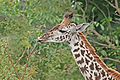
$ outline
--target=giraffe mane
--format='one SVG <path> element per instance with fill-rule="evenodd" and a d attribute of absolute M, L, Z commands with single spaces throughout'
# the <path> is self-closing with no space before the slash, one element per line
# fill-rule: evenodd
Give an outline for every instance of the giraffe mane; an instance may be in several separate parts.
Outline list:
<path fill-rule="evenodd" d="M 88 48 L 95 59 L 107 73 L 117 79 L 120 80 L 120 73 L 112 69 L 107 67 L 105 63 L 101 60 L 97 54 L 96 54 L 94 49 L 85 37 L 82 33 L 79 33 L 81 38 L 85 43 L 85 46 Z"/>

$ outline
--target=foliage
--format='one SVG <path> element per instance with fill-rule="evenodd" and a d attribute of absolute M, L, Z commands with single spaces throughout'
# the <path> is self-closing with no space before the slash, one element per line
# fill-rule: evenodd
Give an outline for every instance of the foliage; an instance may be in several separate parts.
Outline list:
<path fill-rule="evenodd" d="M 96 53 L 100 53 L 97 55 L 101 56 L 101 58 L 107 57 L 115 59 L 117 59 L 119 62 L 120 58 L 120 34 L 119 36 L 120 30 L 119 32 L 120 28 L 120 14 L 116 7 L 117 5 L 113 0 L 113 2 L 110 0 L 99 0 L 101 1 L 93 0 L 75 0 L 77 1 L 73 1 L 73 3 L 74 7 L 72 8 L 79 10 L 78 12 L 79 14 L 83 14 L 83 16 L 81 16 L 87 20 L 87 21 L 91 23 L 90 27 L 87 33 L 84 34 L 88 34 L 88 39 L 92 44 L 96 50 Z M 105 62 L 107 65 L 107 66 L 117 70 L 120 72 L 120 63 L 117 63 L 113 61 L 107 60 L 105 60 Z M 115 7 L 111 6 L 109 3 L 109 2 L 113 5 L 115 5 Z M 118 6 L 120 6 L 120 1 L 118 1 Z M 120 9 L 119 7 L 118 9 Z M 93 33 L 90 33 L 91 32 Z"/>
<path fill-rule="evenodd" d="M 80 0 L 74 1 L 66 0 L 60 1 L 62 0 L 23 0 L 19 2 L 20 1 L 10 0 L 4 0 L 0 1 L 0 64 L 0 79 L 6 80 L 7 79 L 11 80 L 15 79 L 19 79 L 18 78 L 12 65 L 11 64 L 8 54 L 5 49 L 5 44 L 7 50 L 11 56 L 14 65 L 20 57 L 25 52 L 24 56 L 21 59 L 18 65 L 15 67 L 18 74 L 20 78 L 22 77 L 24 72 L 27 60 L 27 57 L 30 53 L 33 47 L 38 36 L 42 34 L 53 26 L 60 23 L 61 22 L 66 11 L 68 11 L 77 10 L 78 12 L 72 20 L 71 22 L 78 24 L 86 22 L 92 23 L 88 29 L 85 33 L 85 34 L 90 42 L 94 47 L 96 51 L 101 58 L 106 57 L 112 58 L 118 60 L 120 60 L 120 27 L 119 18 L 120 16 L 118 12 L 116 13 L 116 9 L 103 0 L 99 1 L 99 2 L 95 0 Z M 75 62 L 68 46 L 66 43 L 46 43 L 44 44 L 38 43 L 34 51 L 39 50 L 41 50 L 40 51 L 33 55 L 31 55 L 27 66 L 27 70 L 25 76 L 24 75 L 24 80 L 31 80 L 29 79 L 36 80 L 69 80 L 84 80 Z M 119 71 L 120 67 L 116 67 L 120 65 L 120 64 L 113 61 L 108 60 L 104 60 L 105 63 L 110 67 L 114 69 Z M 100 36 L 96 37 L 94 31 L 94 30 L 100 34 Z M 100 45 L 96 43 L 104 44 L 105 45 Z M 112 43 L 112 45 L 107 43 Z M 111 3 L 114 4 L 114 2 Z"/>

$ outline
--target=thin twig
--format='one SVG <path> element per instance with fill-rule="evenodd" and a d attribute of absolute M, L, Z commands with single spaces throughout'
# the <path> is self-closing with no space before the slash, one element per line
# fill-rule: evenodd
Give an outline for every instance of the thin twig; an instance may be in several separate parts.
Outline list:
<path fill-rule="evenodd" d="M 9 75 L 10 74 L 7 79 L 8 80 L 9 80 L 10 77 L 14 78 L 14 80 L 15 80 L 14 76 L 12 75 L 13 71 L 11 72 L 9 72 L 11 68 L 9 67 L 8 70 Z M 12 64 L 6 63 L 7 66 L 9 66 Z M 2 80 L 3 80 L 3 79 L 2 78 Z"/>
<path fill-rule="evenodd" d="M 85 12 L 81 6 L 79 6 L 83 14 L 83 17 L 85 17 Z"/>
<path fill-rule="evenodd" d="M 9 72 L 11 68 L 9 67 L 8 70 L 9 75 L 10 74 L 7 79 L 8 80 L 9 80 L 10 76 L 11 77 L 15 80 L 15 77 L 12 75 L 13 71 L 11 72 Z M 9 66 L 12 64 L 6 63 L 7 66 Z M 2 80 L 3 80 L 3 79 L 2 78 Z"/>
<path fill-rule="evenodd" d="M 104 11 L 101 10 L 99 6 L 98 8 L 98 5 L 91 1 L 89 2 L 94 5 L 95 5 L 98 10 L 102 13 L 105 18 L 110 29 L 111 31 L 112 28 L 110 22 L 104 12 Z"/>
<path fill-rule="evenodd" d="M 112 3 L 107 0 L 104 0 L 114 8 L 116 9 L 116 8 Z"/>
<path fill-rule="evenodd" d="M 118 3 L 118 2 L 119 1 L 115 0 L 115 4 L 116 8 L 119 8 Z"/>
<path fill-rule="evenodd" d="M 109 41 L 103 37 L 104 40 L 109 44 L 110 44 L 111 47 L 115 49 L 115 46 Z M 96 31 L 94 30 L 91 30 L 96 36 L 101 37 L 103 36 L 101 35 Z"/>
<path fill-rule="evenodd" d="M 86 12 L 88 4 L 87 0 L 85 0 L 86 5 L 85 8 L 85 12 Z"/>
<path fill-rule="evenodd" d="M 101 58 L 104 60 L 109 60 L 120 63 L 120 61 L 118 60 L 106 57 L 107 58 Z"/>
<path fill-rule="evenodd" d="M 115 0 L 115 5 L 114 5 L 110 2 L 107 0 L 105 0 L 109 5 L 116 9 L 119 14 L 120 14 L 120 9 L 118 3 L 118 2 L 119 1 Z"/>
<path fill-rule="evenodd" d="M 21 79 L 22 80 L 23 80 L 24 76 L 26 72 L 27 67 L 29 59 L 33 52 L 36 47 L 38 40 L 37 40 L 34 46 L 34 47 L 28 56 L 26 65 L 25 70 Z"/>
<path fill-rule="evenodd" d="M 19 76 L 14 66 L 11 55 L 10 54 L 7 50 L 7 48 L 3 40 L 1 40 L 3 44 L 3 49 L 4 47 L 5 51 L 9 57 L 9 59 L 12 65 L 13 69 L 14 69 L 17 76 L 19 80 L 20 80 Z"/>
<path fill-rule="evenodd" d="M 118 1 L 116 0 L 115 1 L 116 10 L 118 11 L 119 15 L 120 13 L 120 9 L 118 3 Z"/>
<path fill-rule="evenodd" d="M 105 6 L 108 12 L 108 16 L 110 17 L 110 11 L 108 7 L 104 4 L 102 5 Z"/>
<path fill-rule="evenodd" d="M 95 3 L 91 1 L 89 2 L 94 5 L 95 5 L 98 10 L 102 13 L 106 21 L 110 31 L 110 38 L 112 43 L 112 38 L 113 40 L 112 36 L 113 38 L 111 31 L 112 33 L 112 28 L 111 24 L 103 10 Z"/>
<path fill-rule="evenodd" d="M 31 54 L 34 54 L 40 51 L 40 49 L 35 51 Z"/>
<path fill-rule="evenodd" d="M 93 40 L 92 42 L 99 45 L 109 48 L 111 48 L 106 44 L 100 43 Z"/>
<path fill-rule="evenodd" d="M 19 58 L 15 64 L 14 67 L 16 67 L 16 66 L 24 55 L 26 51 L 26 47 L 22 55 L 21 54 L 21 58 L 20 56 Z"/>
<path fill-rule="evenodd" d="M 7 79 L 8 80 L 9 80 L 10 76 L 11 77 L 15 80 L 16 80 L 12 74 L 11 72 Z"/>

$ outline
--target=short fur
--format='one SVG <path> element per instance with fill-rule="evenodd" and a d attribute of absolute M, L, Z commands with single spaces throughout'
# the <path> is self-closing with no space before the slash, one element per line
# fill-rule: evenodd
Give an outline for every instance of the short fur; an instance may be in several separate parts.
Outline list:
<path fill-rule="evenodd" d="M 95 52 L 93 47 L 92 47 L 88 41 L 82 33 L 79 33 L 81 38 L 85 43 L 86 47 L 90 50 L 91 53 L 99 64 L 103 67 L 106 72 L 108 72 L 108 74 L 109 74 L 119 80 L 120 80 L 120 73 L 112 69 L 107 67 L 105 64 L 99 57 Z"/>

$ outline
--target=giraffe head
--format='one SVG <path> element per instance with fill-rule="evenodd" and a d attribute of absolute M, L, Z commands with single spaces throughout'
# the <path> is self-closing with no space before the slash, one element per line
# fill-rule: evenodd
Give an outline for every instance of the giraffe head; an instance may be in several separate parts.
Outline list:
<path fill-rule="evenodd" d="M 87 23 L 77 25 L 70 23 L 70 20 L 73 16 L 73 12 L 69 13 L 70 12 L 67 12 L 62 22 L 60 23 L 62 24 L 59 24 L 51 29 L 47 32 L 42 35 L 43 36 L 38 37 L 39 42 L 69 42 L 71 40 L 72 36 L 78 34 L 78 32 L 82 32 L 83 31 L 87 28 L 89 24 Z"/>

